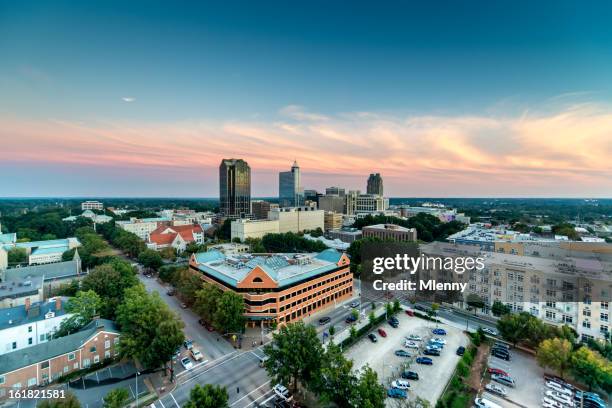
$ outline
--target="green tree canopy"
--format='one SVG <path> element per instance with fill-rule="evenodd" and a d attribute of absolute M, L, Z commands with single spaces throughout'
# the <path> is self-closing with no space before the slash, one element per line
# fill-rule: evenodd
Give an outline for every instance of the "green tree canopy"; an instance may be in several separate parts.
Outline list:
<path fill-rule="evenodd" d="M 144 267 L 156 270 L 163 265 L 163 259 L 159 252 L 151 249 L 144 249 L 138 256 L 138 262 L 142 264 Z"/>
<path fill-rule="evenodd" d="M 207 322 L 212 324 L 214 320 L 214 316 L 217 310 L 218 301 L 223 293 L 217 286 L 209 283 L 204 283 L 201 289 L 198 290 L 195 295 L 195 302 L 193 308 L 195 312 Z"/>
<path fill-rule="evenodd" d="M 41 400 L 36 404 L 37 408 L 81 408 L 81 405 L 78 399 L 74 394 L 70 392 L 66 392 L 65 397 L 60 399 L 48 400 Z"/>
<path fill-rule="evenodd" d="M 558 372 L 561 377 L 563 378 L 566 371 L 571 365 L 572 353 L 572 345 L 568 340 L 556 338 L 548 339 L 542 341 L 538 347 L 536 356 L 539 364 L 543 367 L 548 367 Z"/>
<path fill-rule="evenodd" d="M 103 408 L 123 408 L 127 403 L 130 397 L 127 388 L 116 388 L 107 393 L 103 400 Z"/>
<path fill-rule="evenodd" d="M 229 407 L 228 402 L 229 397 L 226 389 L 217 385 L 206 384 L 202 386 L 198 384 L 190 390 L 190 400 L 186 403 L 185 408 L 225 408 Z"/>
<path fill-rule="evenodd" d="M 244 300 L 242 296 L 232 291 L 225 291 L 220 297 L 217 302 L 217 308 L 214 314 L 213 322 L 215 327 L 222 333 L 235 333 L 242 332 L 245 324 L 244 311 L 245 311 Z"/>
<path fill-rule="evenodd" d="M 595 387 L 603 388 L 607 392 L 612 391 L 612 365 L 609 361 L 605 359 L 597 352 L 585 347 L 581 347 L 573 354 L 571 370 L 576 378 L 584 383 L 588 386 L 590 391 Z"/>

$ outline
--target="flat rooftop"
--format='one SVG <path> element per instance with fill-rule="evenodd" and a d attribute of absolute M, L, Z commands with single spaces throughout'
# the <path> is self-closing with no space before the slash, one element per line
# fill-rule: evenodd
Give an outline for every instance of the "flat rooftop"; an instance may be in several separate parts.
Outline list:
<path fill-rule="evenodd" d="M 240 254 L 226 255 L 219 251 L 214 250 L 193 255 L 198 269 L 234 287 L 246 277 L 254 268 L 259 267 L 273 280 L 281 287 L 290 285 L 304 279 L 308 279 L 335 269 L 343 254 L 333 249 L 329 249 L 318 253 L 250 254 Z"/>

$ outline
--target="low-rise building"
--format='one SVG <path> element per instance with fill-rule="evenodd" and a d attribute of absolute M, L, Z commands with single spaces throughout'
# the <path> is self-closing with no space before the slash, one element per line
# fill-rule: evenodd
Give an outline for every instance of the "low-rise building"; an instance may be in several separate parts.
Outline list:
<path fill-rule="evenodd" d="M 16 238 L 15 234 L 5 234 L 12 235 L 14 240 L 0 245 L 0 252 L 7 252 L 15 248 L 20 248 L 25 250 L 27 259 L 29 265 L 35 265 L 52 263 L 61 261 L 63 253 L 69 250 L 82 246 L 77 238 L 68 238 L 42 241 L 22 242 L 16 242 Z M 8 262 L 1 262 L 6 258 L 1 255 L 0 264 L 0 270 L 8 268 Z"/>
<path fill-rule="evenodd" d="M 226 255 L 218 251 L 193 254 L 190 260 L 190 270 L 201 277 L 203 281 L 213 284 L 225 291 L 230 290 L 241 295 L 245 302 L 245 316 L 250 326 L 261 325 L 284 324 L 302 319 L 319 310 L 333 306 L 338 302 L 353 297 L 353 276 L 350 270 L 350 262 L 346 254 L 331 249 L 319 253 L 299 254 L 248 254 Z"/>
<path fill-rule="evenodd" d="M 231 222 L 231 239 L 233 240 L 237 237 L 242 243 L 248 238 L 261 238 L 267 234 L 275 234 L 279 233 L 279 220 L 260 220 L 238 219 Z"/>
<path fill-rule="evenodd" d="M 34 304 L 33 303 L 44 301 L 43 290 L 43 277 L 27 276 L 26 277 L 8 278 L 0 283 L 0 309 L 14 307 L 27 304 L 26 303 Z"/>
<path fill-rule="evenodd" d="M 344 228 L 331 230 L 326 233 L 332 239 L 337 239 L 341 241 L 349 244 L 357 240 L 362 238 L 362 231 L 356 228 L 346 227 Z"/>
<path fill-rule="evenodd" d="M 263 200 L 252 200 L 251 203 L 252 214 L 254 219 L 259 220 L 263 220 L 268 219 L 268 214 L 271 210 L 279 207 L 279 205 L 275 203 L 271 203 L 267 201 Z"/>
<path fill-rule="evenodd" d="M 114 357 L 118 355 L 117 346 L 119 342 L 120 333 L 112 321 L 101 319 L 93 321 L 78 332 L 58 339 L 53 339 L 28 348 L 0 355 L 0 396 L 1 398 L 8 388 L 28 388 L 47 385 L 67 375 Z"/>
<path fill-rule="evenodd" d="M 89 210 L 103 210 L 104 208 L 103 203 L 98 201 L 93 200 L 89 200 L 81 203 L 81 209 L 82 211 Z"/>
<path fill-rule="evenodd" d="M 324 229 L 324 212 L 311 207 L 289 207 L 285 208 L 274 208 L 269 211 L 269 219 L 265 220 L 259 220 L 239 219 L 231 222 L 231 239 L 239 238 L 242 243 L 248 238 L 262 238 L 265 234 L 270 234 L 291 232 L 295 233 L 312 230 L 319 228 Z"/>
<path fill-rule="evenodd" d="M 34 277 L 43 279 L 43 283 L 47 290 L 55 288 L 74 279 L 80 279 L 86 275 L 82 270 L 82 265 L 78 250 L 76 250 L 72 260 L 47 264 L 26 266 L 27 267 L 11 268 L 0 272 L 0 280 L 5 281 L 12 281 L 27 280 Z"/>
<path fill-rule="evenodd" d="M 220 252 L 226 255 L 232 255 L 246 253 L 248 252 L 250 247 L 246 244 L 234 243 L 223 243 L 209 246 L 208 249 L 212 251 L 215 250 Z"/>
<path fill-rule="evenodd" d="M 364 227 L 362 229 L 363 238 L 374 237 L 384 240 L 389 239 L 400 241 L 417 241 L 417 230 L 414 228 L 408 228 L 393 224 L 378 224 Z"/>
<path fill-rule="evenodd" d="M 176 251 L 181 252 L 185 250 L 187 245 L 191 243 L 203 244 L 205 239 L 203 230 L 200 225 L 192 225 L 166 226 L 162 226 L 151 232 L 148 237 L 147 246 L 152 249 L 157 250 L 168 248 L 174 248 Z"/>
<path fill-rule="evenodd" d="M 157 218 L 146 218 L 142 219 L 132 218 L 128 221 L 129 220 L 121 221 L 116 221 L 115 224 L 118 227 L 134 234 L 144 241 L 146 241 L 150 233 L 154 231 L 158 228 L 165 225 L 170 225 L 171 219 L 167 217 L 161 217 Z"/>
<path fill-rule="evenodd" d="M 343 217 L 342 213 L 339 213 L 326 211 L 324 214 L 324 231 L 327 231 L 341 228 L 343 223 Z"/>
<path fill-rule="evenodd" d="M 2 309 L 0 315 L 0 355 L 34 346 L 50 340 L 53 334 L 59 329 L 61 322 L 73 315 L 64 311 L 65 302 L 61 297 L 57 297 L 45 302 L 30 304 L 27 302 L 23 305 L 10 308 Z"/>
<path fill-rule="evenodd" d="M 113 217 L 101 214 L 97 214 L 90 210 L 84 210 L 81 215 L 75 216 L 70 216 L 62 219 L 63 221 L 67 221 L 72 222 L 76 221 L 78 217 L 82 217 L 90 219 L 95 223 L 101 224 L 109 222 L 113 220 Z"/>

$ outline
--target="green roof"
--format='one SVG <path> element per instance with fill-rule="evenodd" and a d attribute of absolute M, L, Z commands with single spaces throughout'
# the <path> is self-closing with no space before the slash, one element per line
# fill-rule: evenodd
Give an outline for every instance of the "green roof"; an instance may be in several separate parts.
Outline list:
<path fill-rule="evenodd" d="M 119 334 L 118 330 L 113 321 L 103 319 L 99 319 L 91 322 L 78 332 L 58 339 L 54 339 L 37 345 L 5 354 L 0 355 L 0 374 L 6 374 L 24 367 L 39 363 L 61 355 L 76 351 L 82 347 L 88 340 L 95 336 L 96 332 L 102 331 Z"/>

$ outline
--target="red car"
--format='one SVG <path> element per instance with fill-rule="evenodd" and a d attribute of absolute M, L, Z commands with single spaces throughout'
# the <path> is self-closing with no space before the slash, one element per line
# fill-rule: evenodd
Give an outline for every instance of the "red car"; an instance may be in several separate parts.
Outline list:
<path fill-rule="evenodd" d="M 387 335 L 385 331 L 381 328 L 380 329 L 379 327 L 378 332 L 381 337 L 387 337 Z"/>
<path fill-rule="evenodd" d="M 502 375 L 508 377 L 509 377 L 509 374 L 503 370 L 496 368 L 489 367 L 487 371 L 491 374 L 495 374 Z"/>
<path fill-rule="evenodd" d="M 412 317 L 413 315 L 414 317 L 414 312 L 411 310 L 406 310 L 405 312 L 407 315 Z"/>

